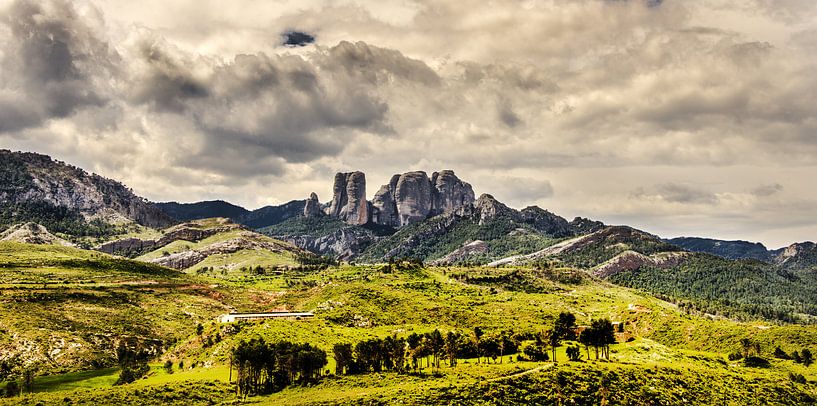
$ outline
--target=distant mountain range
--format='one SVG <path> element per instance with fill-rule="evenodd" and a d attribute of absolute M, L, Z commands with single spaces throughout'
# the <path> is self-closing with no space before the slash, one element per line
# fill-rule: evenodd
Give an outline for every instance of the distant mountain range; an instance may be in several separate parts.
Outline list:
<path fill-rule="evenodd" d="M 322 261 L 308 252 L 354 262 L 379 263 L 410 258 L 441 266 L 525 266 L 549 273 L 580 268 L 593 276 L 676 300 L 685 300 L 698 311 L 728 307 L 736 315 L 748 315 L 788 321 L 807 320 L 817 317 L 817 247 L 809 241 L 773 251 L 757 243 L 688 237 L 664 240 L 650 233 L 625 226 L 611 226 L 587 218 L 566 219 L 535 205 L 519 210 L 506 206 L 487 193 L 476 197 L 471 186 L 448 169 L 428 174 L 418 171 L 397 174 L 379 188 L 371 201 L 366 199 L 366 176 L 361 172 L 338 173 L 334 179 L 332 200 L 322 203 L 314 192 L 307 199 L 251 210 L 220 200 L 191 203 L 150 203 L 119 183 L 38 154 L 0 151 L 0 235 L 2 239 L 32 243 L 75 244 L 191 272 L 223 275 L 260 265 L 268 269 L 297 266 L 303 261 Z"/>

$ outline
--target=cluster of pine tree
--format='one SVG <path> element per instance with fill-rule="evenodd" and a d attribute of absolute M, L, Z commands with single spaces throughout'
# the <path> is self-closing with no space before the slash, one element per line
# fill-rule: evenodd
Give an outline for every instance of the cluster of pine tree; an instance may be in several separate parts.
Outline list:
<path fill-rule="evenodd" d="M 266 394 L 278 391 L 296 382 L 317 380 L 321 375 L 322 368 L 327 365 L 327 356 L 326 352 L 309 344 L 297 344 L 286 341 L 268 343 L 258 337 L 247 341 L 240 341 L 232 352 L 232 365 L 237 371 L 237 384 L 239 393 L 245 396 L 249 394 Z"/>

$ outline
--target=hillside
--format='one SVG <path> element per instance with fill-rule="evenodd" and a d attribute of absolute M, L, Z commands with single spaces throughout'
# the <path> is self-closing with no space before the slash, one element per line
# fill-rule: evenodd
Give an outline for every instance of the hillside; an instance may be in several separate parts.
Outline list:
<path fill-rule="evenodd" d="M 388 266 L 362 266 L 333 268 L 307 273 L 292 271 L 231 284 L 232 294 L 222 299 L 229 303 L 257 285 L 276 292 L 265 297 L 266 306 L 314 311 L 314 320 L 274 320 L 227 324 L 205 321 L 201 334 L 193 333 L 166 350 L 147 379 L 115 389 L 98 382 L 116 372 L 105 372 L 92 379 L 70 381 L 74 392 L 59 391 L 64 380 L 38 378 L 42 389 L 56 392 L 31 395 L 20 400 L 31 404 L 69 397 L 75 401 L 92 403 L 115 398 L 123 404 L 150 404 L 150 396 L 163 393 L 168 404 L 183 404 L 186 391 L 195 391 L 198 398 L 217 403 L 236 399 L 227 385 L 229 350 L 243 340 L 262 338 L 269 342 L 285 340 L 316 345 L 330 354 L 329 371 L 335 373 L 335 360 L 330 358 L 335 344 L 394 336 L 405 338 L 414 333 L 454 331 L 469 338 L 477 326 L 486 339 L 505 336 L 528 346 L 540 331 L 551 327 L 559 311 L 575 313 L 579 325 L 588 324 L 591 319 L 607 318 L 625 325 L 611 349 L 610 360 L 597 361 L 582 347 L 580 361 L 567 362 L 566 347 L 573 344 L 566 341 L 556 352 L 559 363 L 523 361 L 517 349 L 493 359 L 463 356 L 454 366 L 433 367 L 431 356 L 422 356 L 418 370 L 407 373 L 385 372 L 323 377 L 320 382 L 290 387 L 273 394 L 249 398 L 257 404 L 418 404 L 540 402 L 572 399 L 578 404 L 594 404 L 604 397 L 616 404 L 647 403 L 659 398 L 672 405 L 683 397 L 689 404 L 736 403 L 766 403 L 797 404 L 817 399 L 817 369 L 771 356 L 776 346 L 790 354 L 817 343 L 817 327 L 779 326 L 757 323 L 740 323 L 685 314 L 675 306 L 642 293 L 612 285 L 570 270 L 537 271 L 526 268 L 421 268 L 404 262 Z M 769 368 L 751 368 L 727 359 L 727 354 L 740 350 L 744 337 L 760 344 L 760 355 L 771 361 Z M 170 375 L 159 366 L 166 359 L 185 366 Z M 789 373 L 804 374 L 805 384 L 790 382 Z"/>
<path fill-rule="evenodd" d="M 689 251 L 707 253 L 730 259 L 752 259 L 767 262 L 772 262 L 775 255 L 762 244 L 745 241 L 728 241 L 704 238 L 690 237 L 681 237 L 666 240 L 670 244 L 676 245 Z"/>
<path fill-rule="evenodd" d="M 127 232 L 127 226 L 132 223 L 152 227 L 166 227 L 174 221 L 153 204 L 138 196 L 119 182 L 88 173 L 82 169 L 54 160 L 45 155 L 0 150 L 0 230 L 15 224 L 30 222 L 38 223 L 51 231 L 70 237 L 81 237 L 86 236 L 101 237 Z"/>
<path fill-rule="evenodd" d="M 241 225 L 224 218 L 213 218 L 192 221 L 161 230 L 158 237 L 153 239 L 129 238 L 111 241 L 96 247 L 99 251 L 132 257 L 138 260 L 152 263 L 183 271 L 193 271 L 219 275 L 240 271 L 246 272 L 253 268 L 276 268 L 280 266 L 296 266 L 298 255 L 305 255 L 304 251 L 292 245 L 257 233 Z"/>
<path fill-rule="evenodd" d="M 205 322 L 226 309 L 226 305 L 215 298 L 219 294 L 205 283 L 173 270 L 140 262 L 112 257 L 106 254 L 67 247 L 0 242 L 0 282 L 3 288 L 3 299 L 0 303 L 0 358 L 12 365 L 35 368 L 42 373 L 99 368 L 116 365 L 115 351 L 117 343 L 124 340 L 140 343 L 156 353 L 194 332 L 196 323 Z"/>
<path fill-rule="evenodd" d="M 177 221 L 186 221 L 218 217 L 225 218 L 238 218 L 249 213 L 249 211 L 239 206 L 220 200 L 206 201 L 192 203 L 183 203 L 171 202 L 157 203 L 156 206 Z"/>
<path fill-rule="evenodd" d="M 299 216 L 260 230 L 266 234 L 282 239 L 321 255 L 328 255 L 363 262 L 383 262 L 395 258 L 414 258 L 439 264 L 483 264 L 495 259 L 517 254 L 525 254 L 539 250 L 550 245 L 563 238 L 597 230 L 602 227 L 601 223 L 579 218 L 571 222 L 548 211 L 535 206 L 528 207 L 520 211 L 510 208 L 488 195 L 483 195 L 473 203 L 396 228 L 373 223 L 361 225 L 350 224 L 329 215 Z"/>

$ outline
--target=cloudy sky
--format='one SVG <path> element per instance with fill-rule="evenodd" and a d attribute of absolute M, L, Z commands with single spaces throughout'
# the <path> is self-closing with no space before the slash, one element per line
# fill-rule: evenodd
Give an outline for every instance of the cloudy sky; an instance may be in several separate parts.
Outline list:
<path fill-rule="evenodd" d="M 760 241 L 774 247 L 817 237 L 817 3 L 811 0 L 707 0 L 353 1 L 243 1 L 171 0 L 0 1 L 0 147 L 44 153 L 123 182 L 148 199 L 190 201 L 221 198 L 251 208 L 303 198 L 315 190 L 323 201 L 329 200 L 333 173 L 360 169 L 367 174 L 369 197 L 396 172 L 453 169 L 480 193 L 489 193 L 512 206 L 540 205 L 566 217 L 585 216 L 616 224 L 629 224 L 667 237 L 689 235 Z"/>

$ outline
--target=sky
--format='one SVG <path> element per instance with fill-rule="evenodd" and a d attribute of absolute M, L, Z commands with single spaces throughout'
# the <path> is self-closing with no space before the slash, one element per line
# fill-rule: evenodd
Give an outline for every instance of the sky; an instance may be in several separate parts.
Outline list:
<path fill-rule="evenodd" d="M 0 0 L 0 148 L 38 152 L 123 182 L 138 194 L 154 201 L 226 200 L 251 209 L 307 197 L 313 191 L 328 202 L 334 172 L 359 170 L 366 173 L 368 198 L 395 173 L 452 169 L 479 193 L 489 193 L 514 208 L 537 205 L 568 218 L 579 216 L 634 226 L 665 237 L 692 236 L 759 241 L 773 248 L 817 238 L 817 2 L 810 0 L 709 0 L 351 1 L 145 0 L 48 1 Z"/>

